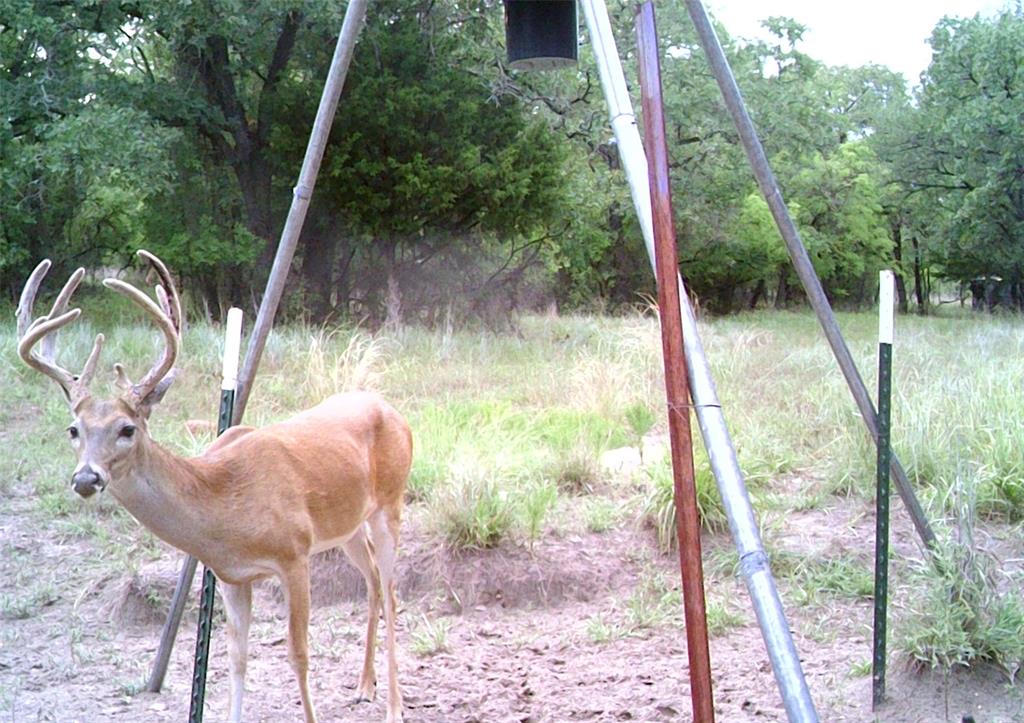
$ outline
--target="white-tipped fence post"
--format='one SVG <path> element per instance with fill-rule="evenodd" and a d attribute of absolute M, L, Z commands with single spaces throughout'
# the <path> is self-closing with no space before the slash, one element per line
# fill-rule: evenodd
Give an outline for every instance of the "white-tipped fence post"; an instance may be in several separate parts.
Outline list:
<path fill-rule="evenodd" d="M 892 351 L 894 332 L 894 276 L 892 271 L 883 269 L 880 273 L 879 309 L 878 415 L 878 432 L 876 478 L 876 530 L 875 553 L 874 608 L 873 662 L 872 670 L 873 708 L 882 703 L 885 694 L 887 606 L 888 586 L 890 468 L 891 457 L 890 440 L 891 419 Z"/>
<path fill-rule="evenodd" d="M 201 723 L 203 719 L 203 710 L 213 614 L 216 579 L 212 571 L 204 566 L 203 578 L 195 653 L 189 723 Z M 225 346 L 222 367 L 221 397 L 218 418 L 218 435 L 222 434 L 231 426 L 238 379 L 239 356 L 241 343 L 243 311 L 233 306 L 227 314 L 225 334 Z"/>

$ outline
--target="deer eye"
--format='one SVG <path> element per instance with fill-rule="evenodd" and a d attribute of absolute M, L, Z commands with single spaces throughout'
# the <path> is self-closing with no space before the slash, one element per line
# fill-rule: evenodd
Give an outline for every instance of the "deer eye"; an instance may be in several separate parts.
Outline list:
<path fill-rule="evenodd" d="M 79 431 L 76 426 L 72 425 L 67 428 L 67 432 L 71 440 L 76 440 L 79 436 Z"/>
<path fill-rule="evenodd" d="M 132 439 L 136 431 L 136 427 L 130 424 L 123 426 L 119 432 L 119 437 L 125 439 Z"/>

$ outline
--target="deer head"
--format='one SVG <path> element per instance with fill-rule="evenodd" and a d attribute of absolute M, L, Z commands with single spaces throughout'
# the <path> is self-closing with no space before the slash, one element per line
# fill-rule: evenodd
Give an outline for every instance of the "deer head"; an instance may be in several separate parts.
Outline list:
<path fill-rule="evenodd" d="M 80 496 L 87 497 L 104 489 L 111 479 L 118 479 L 132 469 L 138 456 L 150 442 L 147 430 L 148 418 L 173 381 L 173 365 L 178 352 L 182 316 L 179 296 L 167 268 L 156 256 L 141 250 L 137 254 L 150 262 L 160 281 L 156 289 L 157 303 L 133 286 L 117 279 L 104 279 L 104 285 L 130 298 L 152 317 L 164 334 L 165 344 L 159 359 L 138 383 L 131 383 L 122 364 L 115 364 L 116 384 L 122 393 L 112 400 L 92 397 L 89 387 L 95 373 L 105 337 L 98 335 L 81 373 L 76 375 L 56 364 L 54 339 L 57 331 L 79 317 L 80 309 L 67 309 L 68 302 L 85 274 L 80 267 L 71 275 L 48 314 L 32 321 L 34 301 L 40 285 L 50 266 L 49 259 L 40 263 L 26 282 L 18 308 L 18 354 L 27 365 L 57 382 L 64 394 L 74 418 L 67 431 L 78 459 L 71 485 Z M 41 353 L 34 349 L 42 341 Z"/>

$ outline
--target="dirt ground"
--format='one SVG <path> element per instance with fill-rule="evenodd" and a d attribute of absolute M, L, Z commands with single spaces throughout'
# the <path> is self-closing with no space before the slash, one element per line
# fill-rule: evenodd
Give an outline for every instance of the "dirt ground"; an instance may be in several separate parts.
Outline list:
<path fill-rule="evenodd" d="M 452 555 L 416 527 L 414 513 L 403 543 L 400 678 L 404 689 L 406 721 L 686 721 L 691 719 L 684 629 L 667 622 L 595 642 L 594 620 L 614 621 L 641 580 L 655 573 L 671 581 L 678 571 L 676 557 L 658 554 L 650 530 L 620 529 L 601 534 L 551 534 L 530 549 L 512 545 L 493 550 Z M 180 556 L 170 549 L 126 579 L 95 580 L 88 559 L 98 551 L 80 537 L 41 539 L 30 523 L 29 502 L 13 496 L 0 509 L 0 599 L 13 600 L 27 570 L 55 581 L 28 611 L 0 616 L 0 720 L 13 722 L 183 721 L 188 715 L 195 609 L 188 610 L 162 693 L 139 692 L 150 668 Z M 822 721 L 959 721 L 970 715 L 978 723 L 1024 721 L 1024 694 L 999 670 L 983 668 L 945 676 L 913 668 L 896 654 L 891 655 L 887 704 L 874 713 L 870 706 L 871 606 L 865 600 L 831 599 L 823 604 L 786 608 L 813 700 Z M 366 612 L 361 583 L 340 557 L 328 553 L 317 562 L 311 639 L 313 692 L 321 721 L 383 721 L 386 684 L 382 650 L 377 656 L 380 694 L 376 703 L 353 704 Z M 743 582 L 730 573 L 710 572 L 708 592 L 724 597 L 744 621 L 711 638 L 715 706 L 718 721 L 779 721 L 787 719 Z M 251 640 L 245 711 L 247 721 L 298 721 L 302 713 L 286 656 L 284 612 L 276 586 L 268 583 L 258 591 Z M 860 501 L 837 500 L 834 506 L 761 521 L 777 531 L 776 546 L 825 554 L 868 544 L 874 525 Z M 223 620 L 215 630 L 205 719 L 225 720 L 228 702 Z M 415 654 L 411 640 L 426 620 L 448 620 L 444 650 L 431 655 Z M 895 508 L 893 547 L 897 557 L 919 555 L 903 511 Z M 732 549 L 727 534 L 705 539 L 705 557 Z"/>

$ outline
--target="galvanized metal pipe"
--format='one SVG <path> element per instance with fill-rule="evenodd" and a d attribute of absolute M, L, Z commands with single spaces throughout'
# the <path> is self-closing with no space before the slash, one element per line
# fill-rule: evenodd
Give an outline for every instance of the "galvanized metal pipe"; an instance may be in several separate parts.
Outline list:
<path fill-rule="evenodd" d="M 747 586 L 785 708 L 790 721 L 814 722 L 818 720 L 776 586 L 772 577 L 744 480 L 727 427 L 690 303 L 681 280 L 677 278 L 680 294 L 685 350 L 689 361 L 688 374 L 695 411 L 739 557 L 741 574 Z M 613 129 L 650 260 L 653 268 L 655 256 L 647 159 L 641 140 L 604 0 L 581 0 Z"/>
<path fill-rule="evenodd" d="M 867 389 L 845 342 L 830 305 L 782 196 L 721 45 L 700 0 L 686 0 L 687 7 L 727 107 L 739 134 L 754 174 L 785 243 L 793 264 L 870 434 L 877 444 L 878 430 L 877 414 Z M 902 500 L 920 537 L 927 548 L 935 546 L 935 536 L 905 472 L 896 455 L 892 454 L 890 460 L 891 472 Z"/>
<path fill-rule="evenodd" d="M 241 423 L 266 341 L 272 327 L 311 198 L 335 113 L 351 61 L 357 39 L 365 20 L 368 0 L 350 0 L 345 16 L 303 161 L 286 222 L 281 235 L 278 247 L 239 378 L 239 385 L 233 415 L 233 425 Z"/>
<path fill-rule="evenodd" d="M 639 70 L 644 123 L 644 138 L 648 157 L 656 254 L 656 270 L 674 489 L 674 496 L 693 717 L 698 722 L 713 723 L 715 718 L 710 664 L 699 515 L 694 471 L 687 366 L 681 320 L 675 223 L 671 197 L 658 42 L 653 2 L 648 1 L 638 8 L 636 19 Z"/>
<path fill-rule="evenodd" d="M 152 668 L 146 684 L 146 692 L 159 693 L 162 688 L 170 658 L 195 574 L 198 562 L 195 557 L 187 555 L 183 561 L 172 597 L 167 618 L 162 629 L 161 636 Z"/>

